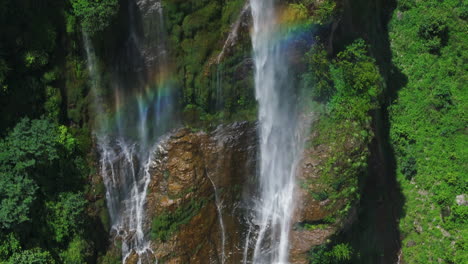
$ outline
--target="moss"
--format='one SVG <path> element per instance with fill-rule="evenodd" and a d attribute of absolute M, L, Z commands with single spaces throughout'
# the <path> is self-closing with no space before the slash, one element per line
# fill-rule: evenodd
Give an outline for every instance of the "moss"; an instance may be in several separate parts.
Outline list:
<path fill-rule="evenodd" d="M 103 226 L 107 233 L 108 231 L 109 233 L 111 226 L 111 222 L 109 212 L 108 212 L 105 199 L 100 199 L 96 201 L 95 201 L 93 205 L 96 209 L 98 213 L 98 217 Z"/>
<path fill-rule="evenodd" d="M 87 117 L 88 97 L 88 89 L 87 76 L 85 73 L 85 68 L 82 61 L 78 57 L 70 56 L 66 59 L 66 84 L 67 112 L 68 110 L 67 116 L 71 121 L 77 124 L 83 124 Z"/>
<path fill-rule="evenodd" d="M 330 224 L 325 223 L 322 221 L 321 221 L 317 223 L 304 223 L 302 227 L 303 229 L 311 231 L 320 229 L 321 230 L 325 229 L 331 226 L 330 225 Z"/>
<path fill-rule="evenodd" d="M 169 170 L 165 170 L 163 174 L 163 178 L 166 180 L 168 180 L 170 177 L 170 171 Z"/>
<path fill-rule="evenodd" d="M 152 222 L 151 235 L 152 240 L 159 240 L 165 242 L 169 239 L 172 234 L 178 230 L 180 226 L 184 225 L 189 223 L 192 218 L 199 213 L 200 209 L 206 204 L 206 199 L 198 199 L 200 200 L 191 199 L 186 205 L 180 206 L 174 211 L 163 212 L 163 213 L 155 217 Z"/>
<path fill-rule="evenodd" d="M 181 100 L 182 105 L 185 109 L 183 117 L 185 125 L 200 128 L 210 127 L 214 124 L 247 118 L 251 118 L 251 113 L 255 111 L 255 102 L 252 75 L 251 69 L 246 69 L 246 58 L 250 57 L 251 46 L 248 32 L 240 32 L 238 42 L 229 55 L 225 57 L 220 65 L 216 65 L 216 60 L 231 29 L 231 25 L 238 17 L 245 1 L 241 0 L 227 1 L 188 1 L 181 3 L 175 0 L 164 0 L 163 4 L 167 13 L 166 22 L 168 26 L 172 57 L 176 59 L 175 71 L 180 81 L 179 85 L 182 91 Z M 222 92 L 222 100 L 218 101 L 217 94 Z"/>
<path fill-rule="evenodd" d="M 346 121 L 339 124 L 332 120 L 324 118 L 318 121 L 315 127 L 318 132 L 318 136 L 313 141 L 313 145 L 325 145 L 329 147 L 328 154 L 321 162 L 318 167 L 320 175 L 318 181 L 314 180 L 313 185 L 320 185 L 319 191 L 315 191 L 311 190 L 311 194 L 316 200 L 323 201 L 329 199 L 332 201 L 328 206 L 333 209 L 337 202 L 342 200 L 353 201 L 359 197 L 359 179 L 366 175 L 368 152 L 367 145 L 370 141 L 372 133 L 369 126 L 364 128 L 356 123 Z M 303 185 L 307 189 L 311 182 L 304 182 Z M 367 133 L 358 133 L 363 131 Z"/>

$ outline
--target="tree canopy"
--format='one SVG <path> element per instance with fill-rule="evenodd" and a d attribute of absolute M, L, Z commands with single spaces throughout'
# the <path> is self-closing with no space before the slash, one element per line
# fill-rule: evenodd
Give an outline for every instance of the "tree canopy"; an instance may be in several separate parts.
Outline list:
<path fill-rule="evenodd" d="M 84 31 L 92 35 L 105 29 L 111 23 L 111 19 L 117 14 L 119 6 L 119 0 L 71 0 L 73 11 L 76 16 L 80 18 L 81 24 Z"/>

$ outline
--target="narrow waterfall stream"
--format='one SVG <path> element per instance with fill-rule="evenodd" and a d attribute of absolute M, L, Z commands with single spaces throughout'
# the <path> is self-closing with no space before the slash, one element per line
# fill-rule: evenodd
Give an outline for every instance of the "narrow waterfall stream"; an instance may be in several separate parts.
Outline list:
<path fill-rule="evenodd" d="M 279 38 L 281 33 L 279 23 L 276 19 L 275 1 L 269 0 L 250 0 L 253 22 L 253 28 L 251 32 L 255 67 L 255 82 L 256 98 L 259 104 L 259 134 L 260 138 L 259 185 L 259 196 L 255 203 L 255 215 L 252 223 L 256 228 L 255 234 L 249 234 L 248 239 L 253 252 L 250 263 L 288 263 L 290 221 L 294 208 L 295 167 L 300 151 L 299 137 L 297 135 L 297 111 L 295 107 L 295 98 L 291 85 L 287 59 Z"/>
<path fill-rule="evenodd" d="M 226 243 L 226 235 L 224 223 L 222 215 L 222 210 L 223 206 L 222 201 L 221 201 L 219 196 L 219 192 L 215 184 L 212 179 L 208 176 L 209 179 L 212 184 L 215 194 L 215 201 L 218 217 L 218 219 L 221 231 L 221 263 L 224 264 L 226 259 L 225 245 Z"/>
<path fill-rule="evenodd" d="M 137 263 L 156 263 L 148 237 L 149 227 L 145 219 L 146 195 L 151 176 L 149 170 L 154 152 L 158 145 L 158 138 L 168 130 L 173 120 L 172 98 L 170 89 L 171 84 L 168 73 L 168 65 L 165 45 L 166 37 L 164 31 L 162 8 L 160 0 L 129 0 L 128 10 L 129 24 L 128 40 L 117 54 L 115 66 L 111 71 L 111 94 L 106 97 L 101 96 L 104 85 L 99 77 L 99 71 L 93 46 L 87 35 L 83 36 L 91 84 L 95 100 L 96 124 L 95 132 L 100 156 L 101 173 L 106 189 L 106 200 L 112 226 L 111 234 L 115 242 L 120 241 L 122 250 L 122 263 L 126 263 L 128 258 L 138 259 Z"/>

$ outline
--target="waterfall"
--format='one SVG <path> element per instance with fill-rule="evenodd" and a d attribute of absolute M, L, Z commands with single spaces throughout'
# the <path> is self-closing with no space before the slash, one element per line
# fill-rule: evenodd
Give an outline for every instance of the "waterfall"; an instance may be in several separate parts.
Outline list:
<path fill-rule="evenodd" d="M 218 220 L 220 225 L 221 233 L 221 263 L 224 264 L 226 259 L 225 248 L 226 241 L 225 234 L 225 228 L 223 219 L 222 214 L 222 201 L 220 200 L 219 193 L 214 182 L 209 175 L 208 177 L 212 184 L 214 190 L 215 196 L 215 202 L 217 210 L 218 216 Z"/>
<path fill-rule="evenodd" d="M 234 46 L 238 38 L 239 29 L 244 15 L 247 11 L 249 7 L 248 1 L 243 7 L 238 16 L 235 22 L 231 25 L 231 29 L 224 43 L 221 51 L 216 58 L 216 80 L 215 84 L 216 92 L 216 101 L 215 110 L 222 110 L 224 106 L 223 95 L 223 89 L 222 85 L 223 81 L 223 73 L 224 75 L 222 59 L 225 57 L 226 50 Z"/>
<path fill-rule="evenodd" d="M 143 259 L 147 264 L 152 258 L 150 245 L 145 234 L 144 220 L 145 212 L 144 207 L 146 199 L 146 193 L 150 179 L 150 175 L 148 171 L 152 156 L 148 154 L 146 158 L 139 162 L 138 158 L 143 158 L 143 152 L 137 153 L 140 151 L 136 143 L 133 144 L 125 142 L 120 139 L 115 142 L 110 142 L 106 137 L 98 139 L 101 156 L 101 174 L 103 177 L 106 188 L 106 196 L 108 207 L 113 225 L 112 228 L 116 235 L 122 242 L 122 250 L 123 264 L 132 253 L 136 253 L 139 257 L 139 264 Z"/>
<path fill-rule="evenodd" d="M 104 91 L 105 84 L 100 76 L 98 64 L 92 43 L 87 35 L 83 36 L 93 97 L 96 120 L 95 132 L 100 156 L 101 175 L 106 188 L 106 200 L 111 222 L 111 235 L 116 242 L 120 240 L 122 247 L 122 262 L 126 263 L 129 258 L 138 259 L 138 263 L 155 263 L 155 258 L 148 238 L 149 224 L 145 219 L 146 196 L 151 177 L 149 170 L 159 139 L 174 123 L 173 106 L 166 48 L 161 0 L 132 0 L 128 6 L 129 22 L 128 39 L 110 60 L 116 61 L 109 71 L 110 80 L 106 84 L 111 87 L 111 91 Z"/>
<path fill-rule="evenodd" d="M 259 134 L 260 138 L 259 193 L 254 205 L 255 216 L 252 222 L 256 230 L 254 235 L 249 233 L 249 243 L 253 248 L 252 263 L 288 263 L 289 239 L 290 224 L 294 206 L 295 170 L 299 156 L 301 143 L 299 142 L 296 103 L 286 57 L 286 53 L 281 44 L 278 40 L 281 34 L 278 22 L 275 20 L 277 16 L 273 0 L 249 0 L 253 19 L 253 28 L 251 34 L 255 67 L 255 82 L 256 98 L 259 104 Z"/>

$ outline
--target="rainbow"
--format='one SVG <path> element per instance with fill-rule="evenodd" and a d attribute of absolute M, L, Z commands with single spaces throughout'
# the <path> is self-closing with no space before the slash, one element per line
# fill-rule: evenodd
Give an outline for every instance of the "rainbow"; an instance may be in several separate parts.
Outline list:
<path fill-rule="evenodd" d="M 148 138 L 158 134 L 169 125 L 164 120 L 170 117 L 172 111 L 176 80 L 168 68 L 159 67 L 150 71 L 146 83 L 137 87 L 124 88 L 114 87 L 111 98 L 108 98 L 106 110 L 98 116 L 100 125 L 99 129 L 101 134 L 139 139 L 143 136 Z"/>

